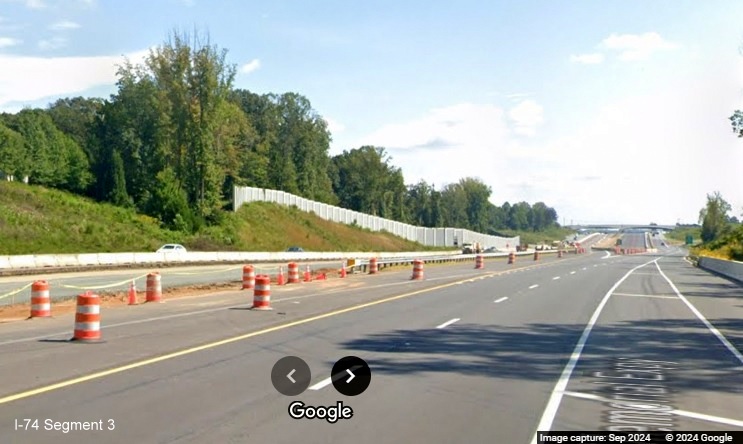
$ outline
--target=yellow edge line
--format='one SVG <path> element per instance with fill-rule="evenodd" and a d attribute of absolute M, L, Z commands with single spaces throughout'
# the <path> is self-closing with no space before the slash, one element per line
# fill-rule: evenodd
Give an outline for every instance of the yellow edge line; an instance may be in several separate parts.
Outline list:
<path fill-rule="evenodd" d="M 5 404 L 14 401 L 38 395 L 85 382 L 97 379 L 179 357 L 187 355 L 258 336 L 346 313 L 408 297 L 454 286 L 466 282 L 470 282 L 473 278 L 466 278 L 458 281 L 423 289 L 357 305 L 272 327 L 179 351 L 99 372 L 26 391 L 0 398 L 0 404 Z M 485 276 L 495 276 L 506 273 L 508 271 L 501 271 L 486 274 Z M 537 264 L 520 269 L 528 269 L 550 264 Z"/>

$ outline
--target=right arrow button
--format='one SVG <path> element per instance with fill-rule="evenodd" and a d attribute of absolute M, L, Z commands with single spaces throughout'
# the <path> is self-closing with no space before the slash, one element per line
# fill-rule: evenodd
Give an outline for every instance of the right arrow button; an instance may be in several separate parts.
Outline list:
<path fill-rule="evenodd" d="M 371 370 L 364 360 L 355 356 L 346 356 L 335 363 L 331 372 L 331 378 L 333 385 L 337 391 L 346 396 L 356 396 L 362 393 L 368 388 L 371 378 Z"/>

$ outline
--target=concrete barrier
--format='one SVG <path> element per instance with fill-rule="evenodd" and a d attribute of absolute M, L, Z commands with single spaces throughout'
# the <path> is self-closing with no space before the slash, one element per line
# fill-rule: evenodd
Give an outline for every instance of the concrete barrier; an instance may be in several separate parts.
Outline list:
<path fill-rule="evenodd" d="M 21 268 L 36 268 L 36 260 L 34 255 L 21 255 L 17 256 L 8 256 L 8 261 L 10 269 Z"/>
<path fill-rule="evenodd" d="M 464 256 L 457 251 L 439 251 L 435 252 L 396 252 L 392 253 L 378 252 L 352 252 L 348 253 L 338 252 L 198 252 L 176 253 L 102 253 L 47 255 L 30 255 L 0 256 L 0 272 L 55 268 L 117 267 L 164 264 L 170 265 L 187 264 L 286 262 L 327 261 L 353 259 L 367 259 L 372 257 L 409 259 L 451 255 Z"/>
<path fill-rule="evenodd" d="M 34 256 L 34 260 L 36 268 L 55 267 L 59 267 L 59 262 L 57 258 L 53 256 L 40 255 L 38 256 Z"/>
<path fill-rule="evenodd" d="M 707 270 L 743 283 L 743 262 L 733 261 L 707 257 L 700 257 L 697 263 L 700 268 Z"/>

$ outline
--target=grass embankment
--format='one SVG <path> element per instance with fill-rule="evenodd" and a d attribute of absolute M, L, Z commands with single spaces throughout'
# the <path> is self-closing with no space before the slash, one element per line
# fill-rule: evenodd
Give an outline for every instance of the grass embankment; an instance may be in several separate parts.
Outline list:
<path fill-rule="evenodd" d="M 699 243 L 701 239 L 701 227 L 678 227 L 663 235 L 673 244 L 684 244 L 686 239 L 686 235 L 692 235 L 694 243 Z"/>
<path fill-rule="evenodd" d="M 520 236 L 521 244 L 527 244 L 532 245 L 545 243 L 549 244 L 553 241 L 560 241 L 565 239 L 569 236 L 573 235 L 575 231 L 570 229 L 559 227 L 553 227 L 546 230 L 537 232 L 525 231 L 524 232 L 511 230 L 499 230 L 498 233 L 500 236 L 509 237 Z"/>
<path fill-rule="evenodd" d="M 678 245 L 684 244 L 687 235 L 693 236 L 693 244 L 689 249 L 690 256 L 704 256 L 727 260 L 732 260 L 743 261 L 743 225 L 731 224 L 727 232 L 714 241 L 703 243 L 701 240 L 701 227 L 685 227 L 677 228 L 666 234 L 666 238 L 673 244 Z"/>
<path fill-rule="evenodd" d="M 722 235 L 717 239 L 713 241 L 694 246 L 690 250 L 690 254 L 697 256 L 705 256 L 728 260 L 743 261 L 743 224 L 736 226 L 732 226 L 728 232 Z"/>
<path fill-rule="evenodd" d="M 153 251 L 165 243 L 180 243 L 193 251 L 282 251 L 291 246 L 299 246 L 308 251 L 407 251 L 426 250 L 422 245 L 385 233 L 374 232 L 356 227 L 326 221 L 314 215 L 300 210 L 267 203 L 253 203 L 242 207 L 238 213 L 226 213 L 223 224 L 206 228 L 195 235 L 163 229 L 156 219 L 136 213 L 132 210 L 101 203 L 65 192 L 14 182 L 0 182 L 0 255 L 110 252 Z"/>

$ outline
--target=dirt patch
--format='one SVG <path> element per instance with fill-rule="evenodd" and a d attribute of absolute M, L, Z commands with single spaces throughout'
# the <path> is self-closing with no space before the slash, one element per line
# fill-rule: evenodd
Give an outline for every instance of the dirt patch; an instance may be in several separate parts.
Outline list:
<path fill-rule="evenodd" d="M 162 289 L 163 299 L 176 299 L 185 297 L 206 295 L 220 291 L 232 289 L 238 291 L 241 287 L 241 283 L 223 283 L 219 284 L 196 285 L 180 287 L 166 288 Z M 0 306 L 0 323 L 26 319 L 30 316 L 30 303 L 23 303 L 5 306 Z M 99 293 L 101 300 L 101 307 L 118 307 L 128 305 L 128 292 L 116 292 L 114 293 Z M 65 299 L 67 300 L 55 301 L 52 305 L 52 312 L 54 315 L 74 313 L 76 308 L 76 303 L 75 299 Z M 137 293 L 137 305 L 145 302 L 145 292 L 141 291 Z"/>
<path fill-rule="evenodd" d="M 612 248 L 616 246 L 616 242 L 620 237 L 620 235 L 616 234 L 615 235 L 611 235 L 593 245 L 593 247 L 598 248 Z"/>

